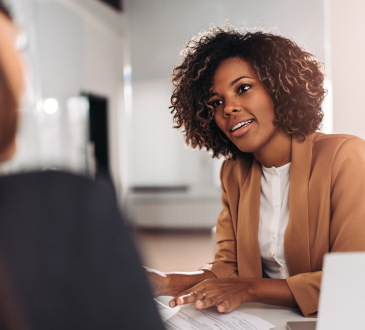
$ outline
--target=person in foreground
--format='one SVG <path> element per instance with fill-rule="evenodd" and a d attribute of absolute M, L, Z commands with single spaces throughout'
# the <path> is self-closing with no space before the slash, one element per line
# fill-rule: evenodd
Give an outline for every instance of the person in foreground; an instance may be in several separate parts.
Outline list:
<path fill-rule="evenodd" d="M 151 329 L 162 330 L 163 326 L 156 309 L 142 266 L 117 207 L 115 195 L 112 186 L 104 182 L 94 182 L 87 178 L 61 172 L 51 171 L 18 174 L 0 177 L 0 328 L 10 330 L 37 329 L 41 330 L 56 329 Z M 0 162 L 11 158 L 15 151 L 15 136 L 17 124 L 19 101 L 23 88 L 22 70 L 17 52 L 14 46 L 17 30 L 11 20 L 11 16 L 0 0 Z"/>
<path fill-rule="evenodd" d="M 226 26 L 212 28 L 194 37 L 187 45 L 182 53 L 182 62 L 173 72 L 174 91 L 171 100 L 176 127 L 183 130 L 186 143 L 194 147 L 204 148 L 218 158 L 225 157 L 220 173 L 223 209 L 217 220 L 218 250 L 213 261 L 194 273 L 163 273 L 149 269 L 149 278 L 155 289 L 155 295 L 175 296 L 170 302 L 170 307 L 195 302 L 198 309 L 216 306 L 219 312 L 229 312 L 246 302 L 258 302 L 301 309 L 304 316 L 315 316 L 317 312 L 324 255 L 329 252 L 348 251 L 365 251 L 365 141 L 351 135 L 329 135 L 318 133 L 323 116 L 321 105 L 325 95 L 323 64 L 288 38 L 260 31 L 239 30 Z"/>

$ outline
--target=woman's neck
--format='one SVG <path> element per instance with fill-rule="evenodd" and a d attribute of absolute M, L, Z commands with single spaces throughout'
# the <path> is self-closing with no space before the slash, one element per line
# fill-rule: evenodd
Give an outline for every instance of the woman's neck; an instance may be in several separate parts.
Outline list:
<path fill-rule="evenodd" d="M 264 147 L 253 153 L 256 160 L 260 162 L 264 166 L 268 168 L 275 166 L 275 167 L 279 167 L 285 165 L 291 161 L 291 150 L 292 136 L 285 132 L 280 129 L 275 136 Z"/>

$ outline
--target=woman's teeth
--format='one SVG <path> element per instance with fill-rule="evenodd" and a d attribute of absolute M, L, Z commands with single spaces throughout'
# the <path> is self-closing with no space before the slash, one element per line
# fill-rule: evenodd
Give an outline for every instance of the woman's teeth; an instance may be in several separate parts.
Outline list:
<path fill-rule="evenodd" d="M 241 122 L 233 127 L 231 131 L 233 132 L 241 128 L 242 127 L 246 126 L 252 122 L 253 122 L 253 118 L 252 120 L 249 120 L 245 122 Z"/>

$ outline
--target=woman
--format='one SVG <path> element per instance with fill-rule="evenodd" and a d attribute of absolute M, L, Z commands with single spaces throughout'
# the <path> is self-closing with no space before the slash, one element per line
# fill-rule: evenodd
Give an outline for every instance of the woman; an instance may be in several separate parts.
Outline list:
<path fill-rule="evenodd" d="M 222 198 L 223 209 L 217 221 L 218 249 L 214 261 L 202 267 L 200 271 L 189 274 L 164 274 L 150 270 L 149 274 L 157 295 L 174 295 L 170 307 L 195 302 L 198 309 L 216 305 L 219 312 L 230 312 L 244 302 L 256 302 L 300 308 L 304 316 L 313 316 L 317 313 L 323 258 L 330 251 L 365 251 L 365 174 L 365 142 L 357 137 L 346 135 L 326 135 L 317 132 L 323 117 L 321 106 L 325 93 L 323 86 L 323 65 L 312 55 L 299 47 L 289 39 L 260 31 L 253 32 L 223 27 L 211 29 L 193 38 L 184 49 L 182 64 L 175 69 L 173 76 L 174 90 L 171 100 L 176 127 L 184 130 L 186 143 L 212 152 L 213 157 L 227 157 L 221 168 Z"/>

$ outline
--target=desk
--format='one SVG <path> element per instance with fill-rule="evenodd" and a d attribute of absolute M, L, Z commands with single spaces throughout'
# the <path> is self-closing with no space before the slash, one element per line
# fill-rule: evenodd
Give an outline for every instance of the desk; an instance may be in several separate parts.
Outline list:
<path fill-rule="evenodd" d="M 296 309 L 275 306 L 258 303 L 244 303 L 235 310 L 256 316 L 261 318 L 275 325 L 275 330 L 287 330 L 286 325 L 287 321 L 313 321 L 317 318 L 304 318 L 301 313 L 300 310 Z M 160 297 L 156 299 L 163 304 L 168 306 L 168 301 L 174 297 Z M 164 308 L 162 307 L 158 307 L 158 308 Z"/>

